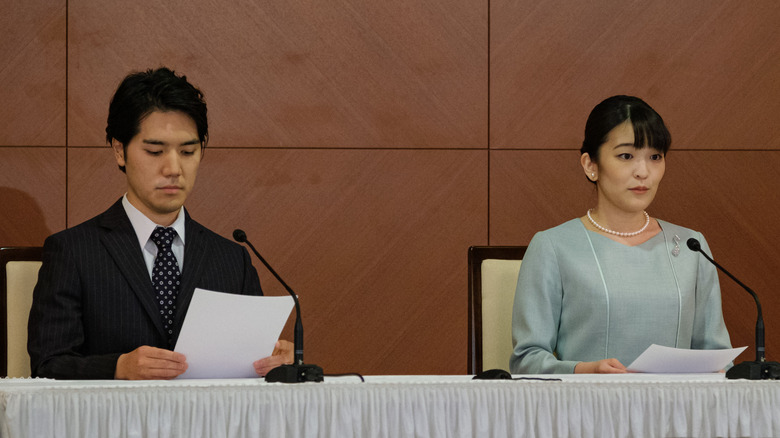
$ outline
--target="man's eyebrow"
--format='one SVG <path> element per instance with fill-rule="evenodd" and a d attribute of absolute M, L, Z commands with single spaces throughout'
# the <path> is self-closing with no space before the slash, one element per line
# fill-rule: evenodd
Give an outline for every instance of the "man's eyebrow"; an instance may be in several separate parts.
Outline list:
<path fill-rule="evenodd" d="M 143 139 L 142 143 L 152 145 L 158 145 L 162 146 L 166 145 L 166 142 L 160 140 L 150 139 Z M 180 146 L 196 145 L 201 143 L 199 139 L 193 139 L 188 141 L 187 141 L 180 144 Z"/>

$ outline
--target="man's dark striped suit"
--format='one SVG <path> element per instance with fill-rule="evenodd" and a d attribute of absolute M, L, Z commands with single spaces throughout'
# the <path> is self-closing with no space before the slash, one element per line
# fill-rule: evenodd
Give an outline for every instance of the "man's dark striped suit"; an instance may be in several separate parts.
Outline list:
<path fill-rule="evenodd" d="M 173 327 L 173 337 L 169 345 L 155 301 L 155 292 L 134 230 L 125 212 L 120 199 L 105 212 L 82 224 L 50 236 L 44 243 L 43 260 L 30 314 L 28 348 L 33 376 L 69 379 L 113 379 L 118 357 L 143 345 L 172 349 L 177 339 L 195 287 L 222 292 L 250 295 L 262 295 L 258 275 L 245 248 L 212 232 L 193 220 L 186 213 L 184 258 L 181 289 L 177 299 L 177 312 Z"/>

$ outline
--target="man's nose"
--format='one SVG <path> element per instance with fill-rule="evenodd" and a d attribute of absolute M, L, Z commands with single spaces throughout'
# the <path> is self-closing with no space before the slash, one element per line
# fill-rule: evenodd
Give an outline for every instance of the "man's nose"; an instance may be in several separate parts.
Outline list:
<path fill-rule="evenodd" d="M 176 151 L 172 151 L 165 154 L 164 158 L 163 171 L 164 176 L 177 176 L 181 174 L 181 164 L 179 155 Z"/>

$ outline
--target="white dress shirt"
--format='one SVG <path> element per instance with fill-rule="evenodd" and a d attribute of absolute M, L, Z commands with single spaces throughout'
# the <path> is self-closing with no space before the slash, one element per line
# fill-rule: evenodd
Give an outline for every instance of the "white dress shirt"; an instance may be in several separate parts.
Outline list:
<path fill-rule="evenodd" d="M 122 204 L 129 219 L 135 231 L 143 254 L 145 263 L 151 280 L 154 261 L 157 255 L 158 249 L 156 245 L 151 239 L 151 235 L 157 226 L 163 226 L 153 222 L 128 201 L 126 193 L 122 200 Z M 177 235 L 172 244 L 172 251 L 177 260 L 180 272 L 183 270 L 184 253 L 185 223 L 184 207 L 181 207 L 176 220 L 169 226 L 176 230 Z"/>

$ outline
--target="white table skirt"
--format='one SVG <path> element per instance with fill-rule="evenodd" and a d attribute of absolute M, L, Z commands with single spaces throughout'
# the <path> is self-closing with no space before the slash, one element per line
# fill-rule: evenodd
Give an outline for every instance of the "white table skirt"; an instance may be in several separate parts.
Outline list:
<path fill-rule="evenodd" d="M 560 381 L 472 381 L 469 376 L 368 376 L 363 384 L 356 378 L 326 378 L 326 383 L 269 384 L 257 379 L 235 380 L 187 380 L 140 382 L 100 381 L 57 381 L 41 379 L 0 379 L 0 437 L 214 437 L 437 437 L 574 436 L 578 437 L 671 436 L 780 436 L 780 382 L 727 381 L 722 375 L 659 376 L 655 375 L 591 376 L 566 376 Z"/>

